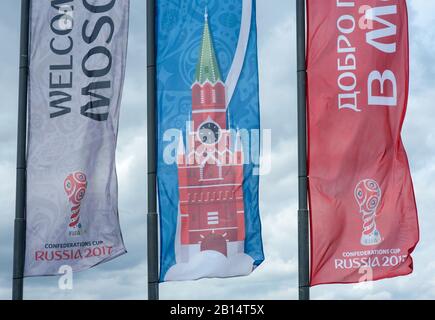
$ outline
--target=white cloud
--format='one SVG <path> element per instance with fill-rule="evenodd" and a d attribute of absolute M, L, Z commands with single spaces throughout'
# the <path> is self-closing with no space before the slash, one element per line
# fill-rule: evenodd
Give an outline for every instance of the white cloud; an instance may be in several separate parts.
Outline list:
<path fill-rule="evenodd" d="M 194 279 L 198 279 L 206 277 L 211 278 L 222 278 L 234 275 L 241 275 L 241 276 L 250 274 L 252 270 L 254 261 L 250 256 L 242 253 L 227 257 L 220 253 L 215 251 L 202 251 L 190 257 L 188 263 L 178 263 L 170 268 L 165 276 L 166 281 L 172 281 Z"/>

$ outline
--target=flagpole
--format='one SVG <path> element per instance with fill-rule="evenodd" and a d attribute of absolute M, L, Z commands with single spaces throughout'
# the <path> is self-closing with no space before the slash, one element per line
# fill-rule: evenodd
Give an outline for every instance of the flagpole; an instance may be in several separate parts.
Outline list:
<path fill-rule="evenodd" d="M 18 123 L 17 146 L 16 190 L 16 212 L 14 228 L 14 244 L 13 267 L 13 277 L 12 300 L 23 300 L 24 271 L 25 255 L 26 219 L 26 167 L 27 121 L 27 106 L 28 84 L 28 70 L 29 64 L 28 60 L 29 40 L 29 32 L 30 0 L 21 0 L 21 22 L 19 76 Z"/>
<path fill-rule="evenodd" d="M 156 11 L 155 4 L 155 0 L 147 0 L 147 131 L 147 142 L 148 146 L 147 150 L 148 166 L 148 207 L 147 222 L 148 270 L 148 300 L 159 300 L 159 279 L 158 262 L 159 258 L 158 253 L 158 222 L 156 184 L 157 186 L 156 171 L 156 149 L 156 62 L 155 29 L 155 15 Z"/>
<path fill-rule="evenodd" d="M 298 178 L 299 203 L 298 218 L 298 256 L 299 278 L 299 300 L 310 300 L 309 245 L 309 220 L 308 201 L 307 197 L 308 191 L 307 151 L 307 120 L 306 97 L 306 83 L 307 79 L 306 66 L 305 19 L 305 0 L 297 0 L 296 5 L 297 27 L 297 75 L 298 83 L 297 87 L 298 95 Z"/>

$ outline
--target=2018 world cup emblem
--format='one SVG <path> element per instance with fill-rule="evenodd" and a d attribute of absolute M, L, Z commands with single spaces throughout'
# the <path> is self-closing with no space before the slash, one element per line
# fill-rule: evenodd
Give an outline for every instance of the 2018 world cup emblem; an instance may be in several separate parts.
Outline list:
<path fill-rule="evenodd" d="M 80 221 L 80 213 L 81 203 L 85 195 L 87 187 L 87 179 L 85 174 L 81 172 L 76 172 L 71 174 L 65 179 L 64 184 L 64 188 L 71 206 L 71 213 L 69 218 L 68 229 L 68 236 L 80 236 L 82 233 L 82 225 Z"/>
<path fill-rule="evenodd" d="M 381 189 L 376 181 L 371 179 L 366 179 L 358 183 L 355 189 L 355 198 L 359 206 L 360 214 L 362 214 L 363 224 L 363 228 L 361 240 L 361 244 L 365 246 L 371 246 L 380 244 L 382 241 L 381 235 L 377 228 L 376 222 L 377 214 L 377 210 L 381 201 L 382 195 Z"/>

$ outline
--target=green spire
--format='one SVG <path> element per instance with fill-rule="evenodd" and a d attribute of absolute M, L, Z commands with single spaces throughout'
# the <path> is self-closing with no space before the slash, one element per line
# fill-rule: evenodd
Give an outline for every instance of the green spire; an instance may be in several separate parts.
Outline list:
<path fill-rule="evenodd" d="M 201 48 L 199 60 L 196 69 L 196 81 L 203 85 L 207 80 L 214 84 L 221 80 L 221 76 L 214 48 L 208 21 L 208 14 L 206 9 L 205 14 L 205 23 L 204 28 Z"/>

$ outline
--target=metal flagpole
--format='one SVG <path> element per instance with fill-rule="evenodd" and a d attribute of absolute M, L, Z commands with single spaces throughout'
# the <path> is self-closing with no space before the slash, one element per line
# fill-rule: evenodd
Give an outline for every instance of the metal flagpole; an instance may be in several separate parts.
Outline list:
<path fill-rule="evenodd" d="M 158 222 L 156 186 L 157 182 L 156 177 L 156 122 L 156 62 L 155 29 L 155 15 L 156 11 L 155 4 L 155 0 L 147 0 L 147 132 L 147 142 L 148 146 L 147 150 L 148 166 L 148 203 L 147 226 L 148 266 L 148 300 L 159 300 L 158 245 Z"/>
<path fill-rule="evenodd" d="M 16 184 L 16 213 L 14 229 L 14 245 L 13 268 L 13 277 L 12 300 L 23 300 L 23 295 L 25 252 L 26 222 L 26 160 L 27 126 L 27 106 L 28 84 L 28 66 L 29 32 L 30 0 L 21 0 L 21 28 L 20 43 L 19 88 L 18 115 L 17 155 Z"/>
<path fill-rule="evenodd" d="M 297 27 L 297 66 L 298 88 L 298 161 L 299 183 L 298 187 L 299 191 L 298 229 L 298 253 L 299 275 L 299 300 L 310 300 L 309 247 L 309 216 L 307 196 L 308 190 L 307 155 L 307 120 L 306 97 L 306 83 L 307 79 L 306 68 L 306 54 L 305 31 L 305 0 L 297 0 L 296 5 Z"/>

